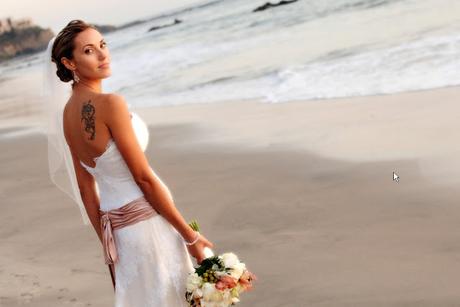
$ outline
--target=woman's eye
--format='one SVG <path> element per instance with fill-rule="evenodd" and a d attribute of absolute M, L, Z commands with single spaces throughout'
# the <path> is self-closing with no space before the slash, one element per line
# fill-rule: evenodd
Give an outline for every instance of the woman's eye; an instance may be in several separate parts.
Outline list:
<path fill-rule="evenodd" d="M 105 48 L 107 44 L 106 42 L 103 42 L 101 45 L 102 48 Z"/>
<path fill-rule="evenodd" d="M 85 53 L 88 54 L 92 53 L 92 49 L 87 49 L 86 48 Z"/>

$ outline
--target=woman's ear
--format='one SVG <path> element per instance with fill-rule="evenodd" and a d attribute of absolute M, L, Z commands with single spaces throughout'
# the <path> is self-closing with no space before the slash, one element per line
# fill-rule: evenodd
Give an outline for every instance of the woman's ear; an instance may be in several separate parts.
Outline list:
<path fill-rule="evenodd" d="M 65 57 L 62 57 L 61 59 L 61 63 L 68 69 L 72 71 L 76 69 L 75 65 L 72 61 Z"/>

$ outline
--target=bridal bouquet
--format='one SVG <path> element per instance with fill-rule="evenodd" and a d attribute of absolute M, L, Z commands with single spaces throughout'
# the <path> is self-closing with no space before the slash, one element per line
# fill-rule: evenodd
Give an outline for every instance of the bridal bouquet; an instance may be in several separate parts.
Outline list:
<path fill-rule="evenodd" d="M 197 306 L 204 307 L 225 307 L 236 304 L 239 300 L 239 294 L 252 289 L 252 280 L 256 280 L 256 276 L 246 269 L 245 263 L 239 261 L 238 257 L 233 253 L 229 252 L 214 256 L 209 256 L 201 262 L 200 266 L 196 267 L 194 272 L 190 273 L 187 279 L 186 293 L 185 294 L 187 302 L 193 307 Z M 190 225 L 194 230 L 199 231 L 199 227 L 195 220 Z"/>

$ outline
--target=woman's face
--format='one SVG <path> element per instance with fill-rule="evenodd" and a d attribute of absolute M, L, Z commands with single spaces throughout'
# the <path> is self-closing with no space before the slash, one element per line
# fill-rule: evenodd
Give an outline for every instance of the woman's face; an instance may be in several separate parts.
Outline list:
<path fill-rule="evenodd" d="M 98 31 L 92 28 L 88 28 L 77 35 L 74 39 L 74 43 L 75 47 L 73 53 L 73 58 L 71 61 L 74 65 L 75 71 L 80 79 L 103 79 L 108 77 L 111 75 L 110 60 L 110 55 L 104 39 Z"/>

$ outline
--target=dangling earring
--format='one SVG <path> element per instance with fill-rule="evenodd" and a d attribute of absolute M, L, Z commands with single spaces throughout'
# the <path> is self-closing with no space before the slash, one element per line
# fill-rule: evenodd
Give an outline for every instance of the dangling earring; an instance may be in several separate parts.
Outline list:
<path fill-rule="evenodd" d="M 76 71 L 72 71 L 74 81 L 75 81 L 77 84 L 80 80 L 76 73 L 74 72 Z"/>

